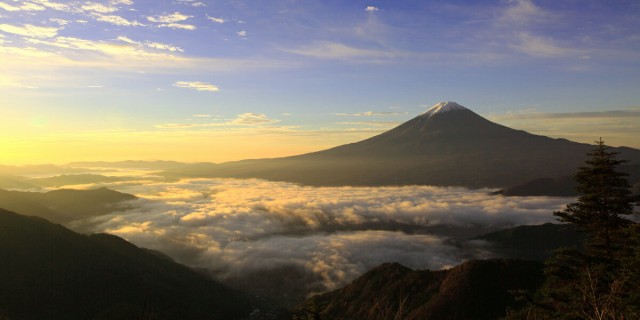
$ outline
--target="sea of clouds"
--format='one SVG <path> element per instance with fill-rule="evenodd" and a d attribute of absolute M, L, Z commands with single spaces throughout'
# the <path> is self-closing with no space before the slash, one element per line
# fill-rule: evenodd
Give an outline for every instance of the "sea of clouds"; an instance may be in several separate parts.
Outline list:
<path fill-rule="evenodd" d="M 309 187 L 288 183 L 249 179 L 188 179 L 174 182 L 149 181 L 145 183 L 112 186 L 119 191 L 133 194 L 141 198 L 134 201 L 134 209 L 74 222 L 70 227 L 81 232 L 105 232 L 120 236 L 139 246 L 162 251 L 177 261 L 195 267 L 210 270 L 221 280 L 256 279 L 272 278 L 274 282 L 291 281 L 305 293 L 323 292 L 342 286 L 368 270 L 384 262 L 397 262 L 416 269 L 438 269 L 450 267 L 472 258 L 484 258 L 492 256 L 489 244 L 479 241 L 460 241 L 438 233 L 438 227 L 446 226 L 460 230 L 492 230 L 518 225 L 543 223 L 553 221 L 552 211 L 561 209 L 572 199 L 541 197 L 507 197 L 490 195 L 487 189 L 471 190 L 463 188 L 420 186 L 382 187 Z M 297 279 L 286 280 L 286 274 Z"/>

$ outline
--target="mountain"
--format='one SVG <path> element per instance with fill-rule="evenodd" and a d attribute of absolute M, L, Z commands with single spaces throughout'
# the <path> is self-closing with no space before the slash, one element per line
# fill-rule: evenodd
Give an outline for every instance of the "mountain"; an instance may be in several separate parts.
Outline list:
<path fill-rule="evenodd" d="M 503 257 L 543 261 L 552 256 L 554 251 L 563 247 L 581 248 L 585 239 L 585 234 L 573 229 L 571 225 L 565 224 L 555 224 L 548 223 L 541 225 L 531 225 L 519 226 L 493 232 L 473 238 L 472 240 L 483 240 L 487 241 L 493 245 L 493 252 Z"/>
<path fill-rule="evenodd" d="M 109 162 L 105 161 L 81 162 L 72 162 L 67 164 L 66 167 L 79 168 L 125 168 L 129 169 L 133 168 L 144 169 L 160 170 L 176 168 L 182 167 L 186 164 L 184 163 L 173 161 L 165 161 L 161 160 L 155 161 L 147 161 L 128 160 L 124 161 Z"/>
<path fill-rule="evenodd" d="M 507 309 L 518 304 L 511 292 L 515 290 L 533 291 L 543 283 L 543 264 L 539 262 L 519 260 L 495 260 L 476 260 L 467 262 L 448 270 L 431 271 L 427 270 L 413 270 L 396 263 L 384 264 L 368 272 L 343 288 L 311 298 L 298 308 L 297 316 L 309 316 L 314 319 L 348 319 L 352 320 L 365 319 L 452 320 L 470 320 L 497 319 L 504 315 Z"/>
<path fill-rule="evenodd" d="M 565 197 L 577 197 L 578 193 L 576 189 L 577 184 L 573 178 L 569 176 L 565 177 L 559 178 L 542 178 L 536 179 L 514 186 L 513 186 L 491 193 L 495 195 L 514 196 L 542 196 Z"/>
<path fill-rule="evenodd" d="M 58 187 L 72 185 L 76 185 L 100 183 L 106 183 L 131 180 L 131 177 L 125 177 L 109 176 L 93 174 L 66 174 L 49 177 L 41 178 L 33 178 L 28 181 L 39 186 L 46 187 Z"/>
<path fill-rule="evenodd" d="M 37 188 L 37 185 L 30 182 L 28 178 L 10 175 L 0 175 L 0 189 L 28 189 Z"/>
<path fill-rule="evenodd" d="M 561 139 L 554 139 L 508 128 L 490 121 L 454 102 L 443 102 L 436 105 L 424 113 L 391 130 L 365 140 L 317 152 L 283 158 L 248 160 L 218 164 L 196 164 L 163 172 L 167 177 L 211 177 L 258 178 L 320 186 L 362 185 L 367 186 L 394 185 L 432 185 L 478 187 L 505 187 L 520 184 L 537 178 L 569 176 L 587 159 L 586 155 L 594 146 Z M 640 150 L 628 148 L 614 148 L 621 153 L 620 158 L 631 160 L 631 165 L 640 164 Z"/>
<path fill-rule="evenodd" d="M 51 191 L 45 193 L 0 190 L 0 207 L 8 210 L 41 217 L 59 223 L 66 223 L 78 219 L 106 214 L 118 210 L 125 210 L 131 207 L 123 201 L 135 200 L 137 197 L 105 188 L 99 188 L 90 190 L 81 190 L 63 189 Z"/>
<path fill-rule="evenodd" d="M 139 248 L 118 237 L 106 234 L 82 235 L 40 218 L 24 216 L 0 209 L 0 319 L 7 319 L 174 319 L 241 319 L 250 312 L 247 300 L 241 295 L 189 268 L 174 262 L 162 254 Z"/>

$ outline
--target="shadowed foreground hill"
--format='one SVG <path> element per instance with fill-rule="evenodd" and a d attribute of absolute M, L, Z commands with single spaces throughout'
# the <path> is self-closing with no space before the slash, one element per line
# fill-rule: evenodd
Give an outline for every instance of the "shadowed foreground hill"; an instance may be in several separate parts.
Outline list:
<path fill-rule="evenodd" d="M 51 191 L 45 193 L 0 190 L 0 208 L 28 215 L 38 216 L 57 223 L 65 223 L 73 220 L 100 215 L 112 212 L 115 210 L 124 210 L 130 207 L 121 204 L 120 202 L 137 199 L 137 197 L 105 188 L 89 190 L 81 190 L 63 189 Z"/>
<path fill-rule="evenodd" d="M 249 305 L 244 297 L 222 285 L 182 265 L 176 263 L 159 253 L 139 248 L 116 236 L 101 234 L 88 236 L 75 233 L 59 225 L 53 224 L 40 218 L 23 216 L 0 209 L 0 318 L 17 319 L 226 319 L 240 319 L 249 312 Z"/>
<path fill-rule="evenodd" d="M 442 320 L 493 320 L 505 315 L 507 308 L 516 304 L 510 291 L 519 289 L 532 290 L 540 286 L 543 280 L 543 264 L 538 262 L 517 260 L 481 260 L 467 262 L 449 270 L 432 271 L 426 270 L 415 271 L 396 263 L 384 264 L 360 277 L 344 288 L 312 298 L 301 307 L 303 316 L 314 314 L 321 319 L 367 320 L 373 319 Z"/>

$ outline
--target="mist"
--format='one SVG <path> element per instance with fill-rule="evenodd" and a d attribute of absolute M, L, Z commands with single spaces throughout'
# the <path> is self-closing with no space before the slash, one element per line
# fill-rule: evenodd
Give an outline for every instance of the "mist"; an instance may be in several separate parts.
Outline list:
<path fill-rule="evenodd" d="M 105 232 L 120 236 L 139 246 L 162 251 L 177 261 L 193 267 L 210 270 L 219 280 L 238 283 L 244 278 L 271 276 L 274 282 L 281 282 L 282 273 L 295 274 L 292 286 L 307 294 L 322 292 L 340 287 L 370 269 L 384 262 L 398 262 L 415 269 L 440 269 L 450 267 L 469 259 L 492 257 L 489 244 L 481 241 L 460 241 L 440 232 L 443 227 L 469 231 L 469 237 L 479 230 L 493 230 L 518 225 L 539 224 L 553 221 L 552 211 L 561 209 L 570 199 L 564 198 L 491 196 L 488 189 L 471 190 L 463 188 L 419 186 L 387 187 L 309 187 L 288 183 L 249 179 L 192 179 L 175 182 L 160 182 L 141 185 L 117 185 L 116 189 L 141 197 L 132 202 L 133 209 L 74 222 L 69 226 L 78 231 L 90 233 Z"/>

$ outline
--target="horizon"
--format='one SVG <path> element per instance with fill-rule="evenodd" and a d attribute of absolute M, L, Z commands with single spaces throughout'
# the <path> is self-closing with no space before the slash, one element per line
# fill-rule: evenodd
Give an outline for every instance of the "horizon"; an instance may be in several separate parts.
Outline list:
<path fill-rule="evenodd" d="M 51 165 L 57 165 L 59 166 L 70 165 L 76 162 L 100 162 L 111 163 L 132 161 L 155 162 L 161 162 L 165 161 L 169 162 L 192 163 L 214 163 L 214 164 L 238 161 L 247 160 L 277 158 L 298 155 L 313 152 L 321 151 L 333 148 L 342 145 L 365 140 L 393 129 L 405 123 L 401 122 L 388 129 L 382 130 L 378 132 L 372 132 L 371 135 L 362 137 L 357 140 L 347 141 L 341 144 L 327 146 L 321 149 L 316 149 L 288 154 L 279 154 L 269 157 L 256 157 L 234 158 L 221 161 L 212 161 L 204 159 L 200 160 L 180 160 L 180 158 L 127 158 L 126 156 L 113 159 L 105 160 L 102 158 L 76 158 L 58 161 L 40 162 L 0 162 L 0 165 L 11 166 L 26 166 Z M 406 120 L 405 122 L 413 118 L 418 117 L 442 104 L 451 102 L 475 113 L 473 110 L 461 105 L 454 101 L 441 101 L 427 108 L 413 117 Z M 582 137 L 582 139 L 572 139 L 561 136 L 553 136 L 549 135 L 550 138 L 559 139 L 565 139 L 579 143 L 585 143 L 594 146 L 597 140 L 588 141 L 589 137 Z M 640 149 L 640 141 L 638 141 L 638 146 L 630 145 L 613 145 L 609 143 L 606 138 L 597 137 L 604 140 L 608 147 L 624 147 Z M 517 121 L 523 118 L 518 115 L 506 115 L 503 119 L 511 119 Z M 493 121 L 491 117 L 482 117 L 500 125 L 501 123 Z M 520 129 L 505 125 L 511 129 L 518 130 L 524 130 Z M 537 133 L 525 130 L 529 133 L 535 134 Z"/>
<path fill-rule="evenodd" d="M 294 4 L 287 2 L 166 0 L 147 3 L 130 0 L 106 0 L 89 2 L 36 0 L 0 0 L 0 95 L 4 113 L 0 121 L 0 164 L 53 163 L 95 160 L 156 159 L 189 162 L 223 162 L 247 159 L 280 157 L 316 151 L 372 137 L 414 117 L 439 101 L 455 101 L 494 122 L 531 133 L 591 144 L 601 135 L 609 145 L 640 148 L 640 94 L 637 90 L 640 72 L 638 4 L 632 1 L 613 4 L 597 1 L 587 5 L 527 0 L 476 2 L 421 1 L 313 2 Z"/>

